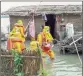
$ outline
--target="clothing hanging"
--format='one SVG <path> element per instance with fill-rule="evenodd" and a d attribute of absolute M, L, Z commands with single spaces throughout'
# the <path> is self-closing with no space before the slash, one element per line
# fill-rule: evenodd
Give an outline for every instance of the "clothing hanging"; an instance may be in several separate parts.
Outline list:
<path fill-rule="evenodd" d="M 29 23 L 29 33 L 32 38 L 35 38 L 35 27 L 34 16 L 33 18 Z"/>

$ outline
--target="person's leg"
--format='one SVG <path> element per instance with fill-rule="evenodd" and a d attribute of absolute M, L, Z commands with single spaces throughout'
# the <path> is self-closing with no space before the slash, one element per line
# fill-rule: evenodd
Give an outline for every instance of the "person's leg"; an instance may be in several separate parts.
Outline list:
<path fill-rule="evenodd" d="M 16 42 L 15 45 L 16 43 L 15 47 L 16 45 L 15 50 L 16 48 L 18 52 L 21 53 L 22 53 L 21 44 L 20 42 Z"/>
<path fill-rule="evenodd" d="M 23 41 L 21 44 L 21 50 L 23 51 L 25 49 L 25 45 Z"/>
<path fill-rule="evenodd" d="M 12 45 L 12 40 L 9 38 L 7 41 L 7 50 L 10 51 L 11 50 L 13 46 Z"/>
<path fill-rule="evenodd" d="M 56 58 L 55 57 L 53 50 L 49 50 L 49 52 L 47 53 L 50 57 L 52 59 Z"/>
<path fill-rule="evenodd" d="M 42 59 L 44 70 L 46 67 L 45 61 L 46 59 L 45 60 L 46 54 L 46 52 L 42 52 Z"/>

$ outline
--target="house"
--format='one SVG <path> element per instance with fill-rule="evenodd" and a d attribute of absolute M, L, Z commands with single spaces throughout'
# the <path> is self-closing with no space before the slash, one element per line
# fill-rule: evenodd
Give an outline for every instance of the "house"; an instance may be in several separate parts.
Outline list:
<path fill-rule="evenodd" d="M 11 30 L 12 28 L 14 23 L 19 19 L 21 19 L 23 22 L 25 27 L 26 27 L 30 19 L 32 11 L 35 9 L 35 15 L 34 13 L 35 18 L 34 16 L 35 19 L 36 35 L 41 31 L 41 25 L 45 25 L 50 26 L 51 30 L 50 28 L 50 31 L 53 37 L 59 39 L 59 36 L 60 26 L 64 24 L 65 25 L 70 22 L 71 23 L 73 23 L 75 30 L 76 31 L 80 31 L 82 26 L 81 14 L 82 12 L 82 6 L 80 5 L 43 5 L 39 6 L 21 6 L 9 9 L 8 11 L 1 13 L 4 15 L 8 15 L 10 16 L 10 20 Z M 43 18 L 43 15 L 46 14 L 46 16 L 48 20 L 49 21 L 45 21 Z"/>

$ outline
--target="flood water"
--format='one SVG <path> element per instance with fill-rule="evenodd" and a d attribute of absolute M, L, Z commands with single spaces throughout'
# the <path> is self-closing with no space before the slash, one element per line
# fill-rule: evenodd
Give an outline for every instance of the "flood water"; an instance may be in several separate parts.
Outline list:
<path fill-rule="evenodd" d="M 77 55 L 78 54 L 65 54 L 67 55 L 60 54 L 59 49 L 58 51 L 58 47 L 55 46 L 53 49 L 55 52 L 55 59 L 52 63 L 48 57 L 45 59 L 47 59 L 46 62 L 46 69 L 48 73 L 48 76 L 82 76 L 82 69 L 80 61 Z"/>
<path fill-rule="evenodd" d="M 48 74 L 48 76 L 82 76 L 82 69 L 79 58 L 78 58 L 77 54 L 68 54 L 64 55 L 59 53 L 58 47 L 55 45 L 53 49 L 55 53 L 55 60 L 53 61 L 52 62 L 48 56 L 46 56 L 45 64 L 46 62 L 45 66 Z M 2 48 L 6 49 L 6 47 L 2 46 L 7 44 L 5 43 L 7 42 L 2 42 L 2 44 L 1 43 Z M 28 43 L 29 43 L 29 42 L 28 41 Z"/>

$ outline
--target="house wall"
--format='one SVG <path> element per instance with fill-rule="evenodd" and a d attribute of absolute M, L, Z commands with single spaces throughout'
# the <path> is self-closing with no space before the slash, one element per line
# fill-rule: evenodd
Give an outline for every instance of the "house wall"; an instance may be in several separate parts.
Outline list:
<path fill-rule="evenodd" d="M 64 22 L 65 25 L 70 22 L 71 23 L 73 23 L 75 30 L 76 31 L 81 31 L 82 29 L 80 28 L 82 28 L 81 15 L 77 15 L 69 14 L 71 15 L 67 14 L 63 14 Z M 15 23 L 16 23 L 18 19 L 21 19 L 23 22 L 25 27 L 26 27 L 29 21 L 30 17 L 26 17 L 16 16 L 10 16 L 10 20 L 11 30 L 14 24 Z M 43 21 L 42 16 L 39 16 L 35 17 L 35 22 L 36 32 L 36 36 L 41 30 L 41 25 L 45 24 L 44 23 L 44 19 Z M 61 24 L 56 23 L 55 31 L 57 31 L 57 33 L 59 33 L 58 30 L 59 32 L 59 25 Z M 63 16 L 61 15 L 59 15 L 59 16 Z M 29 38 L 29 33 L 28 36 Z M 57 30 L 56 29 L 57 27 Z M 58 16 L 58 15 L 57 15 L 57 16 Z M 55 34 L 56 34 L 56 33 L 55 33 Z"/>
<path fill-rule="evenodd" d="M 81 31 L 82 30 L 81 27 L 82 29 L 82 24 L 81 15 L 79 14 L 66 14 L 64 15 L 63 13 L 64 24 L 66 25 L 68 23 L 72 23 L 74 26 L 74 30 L 77 31 Z M 57 24 L 57 29 L 59 29 L 59 24 Z"/>
<path fill-rule="evenodd" d="M 19 19 L 23 21 L 24 26 L 26 27 L 30 19 L 30 17 L 26 17 L 16 16 L 10 16 L 10 20 L 11 30 L 14 25 L 15 22 L 16 24 L 17 20 L 19 20 Z M 45 24 L 44 23 L 43 18 L 42 20 L 42 16 L 37 16 L 39 17 L 35 17 L 35 24 L 36 36 L 41 30 L 41 25 Z M 29 33 L 28 36 L 29 38 Z"/>

